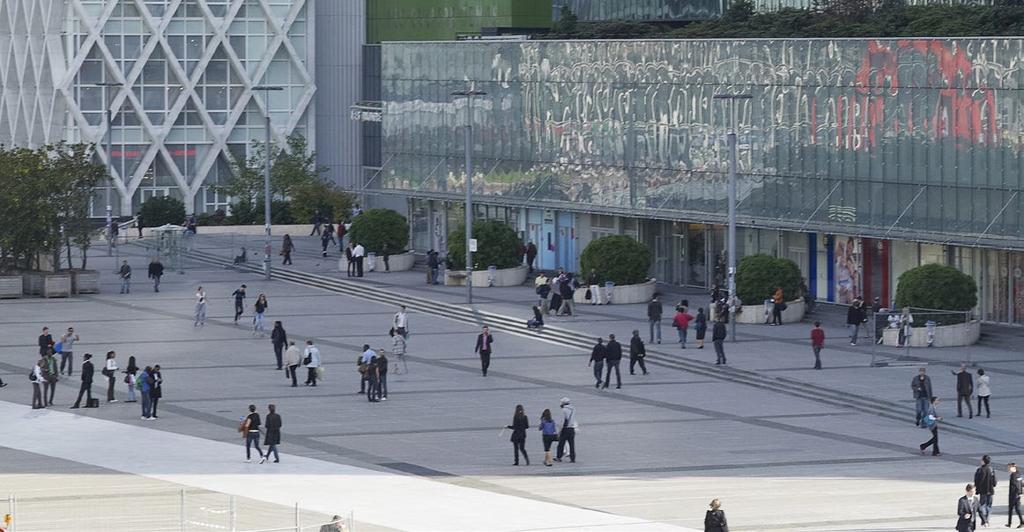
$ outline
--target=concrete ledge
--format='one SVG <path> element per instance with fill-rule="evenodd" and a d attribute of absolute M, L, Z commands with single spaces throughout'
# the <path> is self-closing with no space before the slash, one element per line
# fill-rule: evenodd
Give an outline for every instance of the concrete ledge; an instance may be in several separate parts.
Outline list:
<path fill-rule="evenodd" d="M 390 272 L 408 271 L 412 269 L 415 263 L 415 254 L 412 250 L 408 252 L 389 256 Z M 377 255 L 375 261 L 374 270 L 380 272 L 384 272 L 385 268 L 383 256 Z"/>
<path fill-rule="evenodd" d="M 481 270 L 472 272 L 472 281 L 474 288 L 483 287 L 500 287 L 521 286 L 526 280 L 528 269 L 526 266 L 519 266 L 512 268 L 495 270 L 493 282 L 490 273 L 486 268 Z M 462 270 L 445 270 L 445 286 L 465 286 L 466 271 Z"/>
<path fill-rule="evenodd" d="M 22 274 L 22 289 L 24 295 L 42 295 L 43 285 L 43 277 L 44 273 L 40 272 L 26 272 Z"/>
<path fill-rule="evenodd" d="M 759 305 L 750 305 L 744 304 L 741 311 L 736 318 L 737 323 L 748 324 L 762 324 L 766 323 L 765 307 L 763 304 Z M 805 313 L 805 304 L 803 298 L 785 303 L 787 307 L 782 313 L 782 319 L 783 323 L 796 323 L 802 321 Z M 771 318 L 769 314 L 767 320 L 769 323 Z"/>
<path fill-rule="evenodd" d="M 265 234 L 265 225 L 236 225 L 204 226 L 200 225 L 197 229 L 198 235 L 215 235 L 232 234 L 261 236 Z M 307 236 L 313 229 L 313 224 L 292 224 L 290 225 L 273 225 L 272 230 L 274 238 L 279 240 L 284 234 Z M 143 235 L 147 237 L 152 236 L 152 228 L 143 228 Z M 128 235 L 130 240 L 137 236 L 137 232 L 133 231 Z"/>
<path fill-rule="evenodd" d="M 46 298 L 63 297 L 70 297 L 72 293 L 72 275 L 69 273 L 51 273 L 42 275 L 42 296 Z"/>
<path fill-rule="evenodd" d="M 99 272 L 92 270 L 70 270 L 66 271 L 71 275 L 71 286 L 73 294 L 88 294 L 99 293 Z"/>
<path fill-rule="evenodd" d="M 592 294 L 592 300 L 585 300 L 586 292 L 591 286 L 585 285 L 576 290 L 573 300 L 578 304 L 593 304 L 593 298 L 597 297 L 598 304 L 629 304 L 646 303 L 650 301 L 656 291 L 657 282 L 654 278 L 644 283 L 629 285 L 614 285 L 609 295 L 604 284 L 598 286 L 598 294 Z"/>
<path fill-rule="evenodd" d="M 979 321 L 975 320 L 964 324 L 937 326 L 934 333 L 933 347 L 955 347 L 973 345 L 980 339 L 981 325 Z M 911 328 L 910 347 L 927 347 L 927 329 L 923 327 Z M 898 340 L 899 330 L 888 328 L 883 331 L 883 345 L 898 347 Z"/>
<path fill-rule="evenodd" d="M 20 275 L 12 275 L 8 276 L 0 276 L 0 299 L 5 298 L 20 298 L 23 294 L 23 277 Z"/>

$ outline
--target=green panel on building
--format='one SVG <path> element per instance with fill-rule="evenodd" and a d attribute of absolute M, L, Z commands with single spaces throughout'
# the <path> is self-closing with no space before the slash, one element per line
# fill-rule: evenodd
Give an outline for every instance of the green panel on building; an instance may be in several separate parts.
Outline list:
<path fill-rule="evenodd" d="M 551 24 L 551 0 L 367 0 L 367 41 L 372 44 L 387 41 L 430 41 L 453 40 L 461 35 L 478 35 L 482 28 L 549 28 Z"/>

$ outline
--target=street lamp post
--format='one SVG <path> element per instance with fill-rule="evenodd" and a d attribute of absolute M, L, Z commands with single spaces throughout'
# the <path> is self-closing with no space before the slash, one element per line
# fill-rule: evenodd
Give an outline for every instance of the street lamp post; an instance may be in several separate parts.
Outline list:
<path fill-rule="evenodd" d="M 729 131 L 727 135 L 727 141 L 729 152 L 728 207 L 727 271 L 730 319 L 729 325 L 731 342 L 736 342 L 736 284 L 735 280 L 736 268 L 736 213 L 737 191 L 737 138 L 736 127 L 737 123 L 736 110 L 736 102 L 742 100 L 748 100 L 753 97 L 748 94 L 717 94 L 712 97 L 716 100 L 723 100 L 729 103 L 730 118 Z"/>
<path fill-rule="evenodd" d="M 472 285 L 472 276 L 473 268 L 471 247 L 473 218 L 472 207 L 472 135 L 473 113 L 473 96 L 484 96 L 488 93 L 470 88 L 469 90 L 451 92 L 451 96 L 459 98 L 466 98 L 467 120 L 464 130 L 465 140 L 465 167 L 466 171 L 465 190 L 465 239 L 466 249 L 465 253 L 467 298 L 469 304 L 473 304 Z"/>
<path fill-rule="evenodd" d="M 112 132 L 112 111 L 110 108 L 112 104 L 112 100 L 108 98 L 103 98 L 106 103 L 103 115 L 104 115 L 107 161 L 108 185 L 106 188 L 105 200 L 106 204 L 106 216 L 105 220 L 106 230 L 106 235 L 108 243 L 107 256 L 112 256 L 113 241 L 111 191 L 113 187 Z M 104 88 L 103 89 L 123 86 L 122 82 L 103 82 L 93 84 L 94 87 Z M 115 263 L 115 270 L 119 265 Z"/>
<path fill-rule="evenodd" d="M 266 109 L 266 121 L 264 183 L 264 206 L 265 228 L 264 263 L 264 268 L 265 280 L 269 281 L 271 278 L 271 199 L 270 195 L 271 191 L 270 183 L 271 167 L 271 120 L 270 115 L 269 92 L 276 91 L 282 91 L 285 87 L 277 86 L 272 86 L 260 85 L 253 87 L 253 91 L 264 91 L 264 97 Z"/>

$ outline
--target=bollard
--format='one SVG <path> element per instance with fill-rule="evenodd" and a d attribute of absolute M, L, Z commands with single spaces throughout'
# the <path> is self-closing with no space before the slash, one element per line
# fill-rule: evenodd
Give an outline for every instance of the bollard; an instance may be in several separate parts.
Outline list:
<path fill-rule="evenodd" d="M 185 532 L 187 527 L 186 525 L 187 521 L 186 508 L 186 494 L 184 489 L 181 489 L 180 492 L 179 502 L 180 506 L 179 512 L 180 526 L 180 531 Z"/>

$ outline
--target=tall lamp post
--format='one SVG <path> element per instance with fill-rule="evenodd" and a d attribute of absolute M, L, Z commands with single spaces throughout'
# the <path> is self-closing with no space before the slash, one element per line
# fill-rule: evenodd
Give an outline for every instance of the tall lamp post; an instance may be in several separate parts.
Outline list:
<path fill-rule="evenodd" d="M 729 327 L 731 341 L 736 342 L 736 284 L 735 280 L 736 270 L 736 213 L 737 191 L 737 115 L 736 110 L 738 101 L 748 100 L 753 97 L 748 94 L 726 93 L 713 95 L 713 99 L 728 102 L 729 116 L 729 130 L 727 134 L 727 142 L 729 150 L 728 209 L 727 269 L 730 319 Z"/>
<path fill-rule="evenodd" d="M 110 108 L 112 104 L 112 99 L 105 97 L 104 121 L 106 128 L 105 132 L 107 161 L 108 184 L 105 195 L 106 209 L 106 235 L 108 243 L 107 256 L 112 256 L 113 241 L 112 220 L 112 210 L 111 189 L 113 188 L 112 131 L 112 111 Z M 103 82 L 93 84 L 93 86 L 104 89 L 104 96 L 106 96 L 106 88 L 122 87 L 124 83 L 118 82 Z M 115 263 L 115 271 L 119 265 Z"/>
<path fill-rule="evenodd" d="M 252 88 L 255 91 L 263 91 L 266 109 L 266 121 L 264 183 L 264 206 L 265 228 L 264 263 L 264 268 L 265 280 L 269 281 L 271 277 L 271 195 L 270 179 L 271 171 L 271 126 L 269 92 L 285 90 L 283 86 L 277 86 L 259 85 Z"/>
<path fill-rule="evenodd" d="M 465 167 L 466 171 L 465 190 L 465 240 L 466 248 L 465 252 L 467 297 L 468 303 L 473 304 L 472 285 L 472 273 L 473 269 L 471 244 L 472 240 L 472 226 L 473 222 L 472 203 L 472 136 L 473 114 L 473 97 L 478 96 L 484 96 L 488 94 L 484 91 L 470 89 L 468 90 L 451 92 L 451 96 L 457 98 L 466 98 L 467 120 L 464 130 L 465 140 Z"/>

